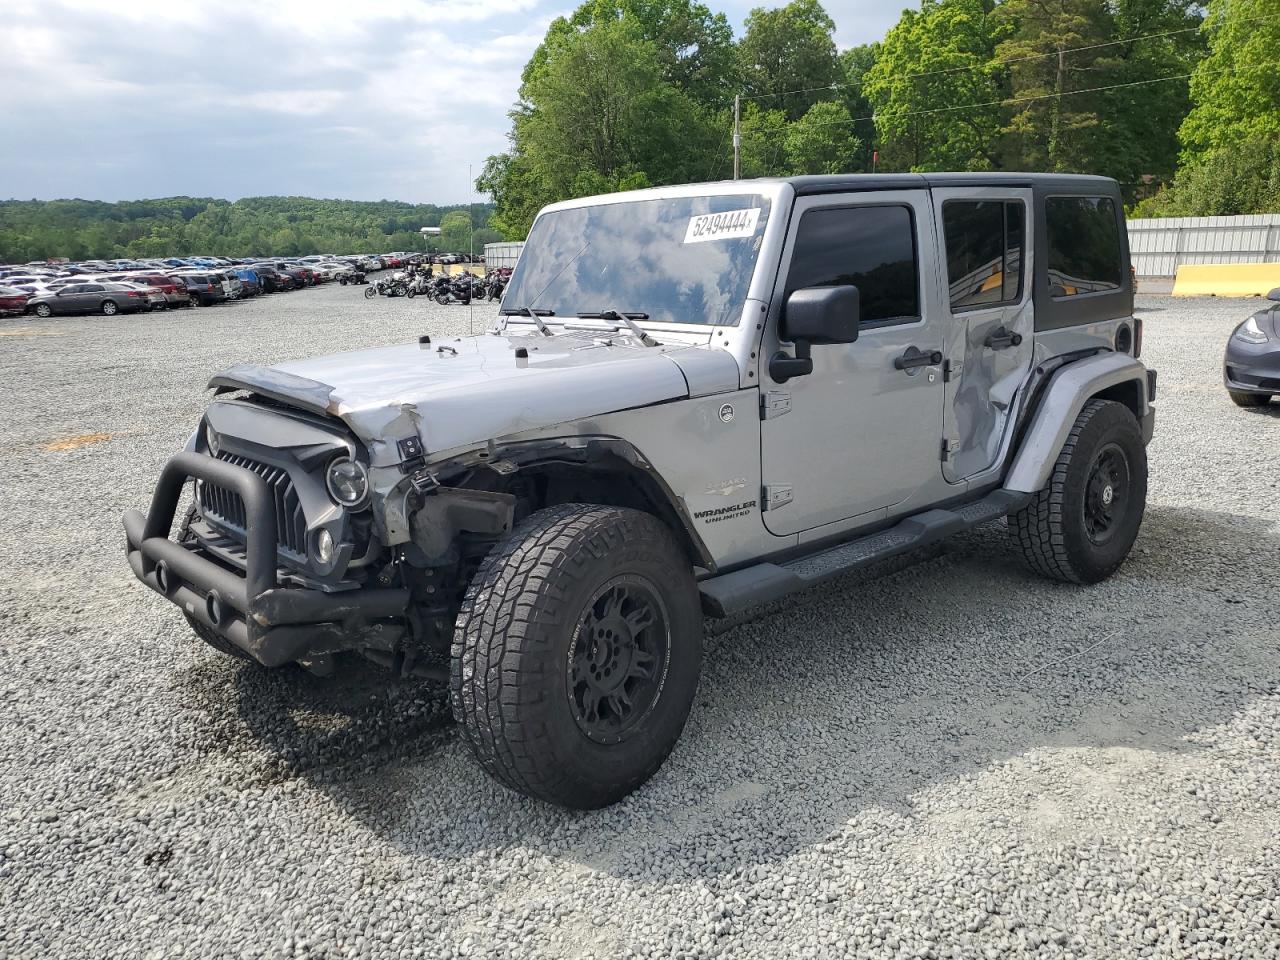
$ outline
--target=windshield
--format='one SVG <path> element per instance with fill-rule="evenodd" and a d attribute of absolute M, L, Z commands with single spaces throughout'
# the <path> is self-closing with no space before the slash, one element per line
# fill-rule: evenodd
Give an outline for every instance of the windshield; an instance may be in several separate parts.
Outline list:
<path fill-rule="evenodd" d="M 618 202 L 544 213 L 534 224 L 503 300 L 505 309 L 531 307 L 553 311 L 557 318 L 573 317 L 576 313 L 609 310 L 646 313 L 652 322 L 718 325 L 736 325 L 740 317 L 770 210 L 770 199 L 756 193 Z"/>

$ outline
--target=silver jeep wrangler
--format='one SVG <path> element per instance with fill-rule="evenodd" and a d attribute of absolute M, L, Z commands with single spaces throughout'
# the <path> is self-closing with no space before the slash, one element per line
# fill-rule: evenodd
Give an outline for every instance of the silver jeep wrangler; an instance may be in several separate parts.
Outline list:
<path fill-rule="evenodd" d="M 568 807 L 594 808 L 619 800 L 655 773 L 681 734 L 698 682 L 704 616 L 723 617 L 1004 516 L 1016 551 L 1040 574 L 1080 584 L 1103 580 L 1124 562 L 1143 520 L 1155 374 L 1142 366 L 1120 192 L 1110 179 L 1054 175 L 940 174 L 808 177 L 661 188 L 557 203 L 538 215 L 493 329 L 478 337 L 418 342 L 269 367 L 237 366 L 211 379 L 217 393 L 192 441 L 163 470 L 149 512 L 124 515 L 129 561 L 138 579 L 179 606 L 196 634 L 217 649 L 271 667 L 297 662 L 321 674 L 353 650 L 401 674 L 448 678 L 454 715 L 483 767 L 509 787 Z M 173 531 L 181 492 L 191 480 L 194 505 Z"/>

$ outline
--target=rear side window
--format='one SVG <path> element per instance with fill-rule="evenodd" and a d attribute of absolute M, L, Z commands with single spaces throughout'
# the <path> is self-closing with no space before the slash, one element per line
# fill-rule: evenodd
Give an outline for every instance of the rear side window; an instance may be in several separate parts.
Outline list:
<path fill-rule="evenodd" d="M 920 318 L 918 269 L 913 212 L 909 207 L 898 205 L 814 209 L 804 213 L 799 226 L 785 293 L 807 287 L 852 284 L 859 288 L 862 325 L 908 322 Z"/>
<path fill-rule="evenodd" d="M 1047 250 L 1047 265 L 1050 294 L 1055 299 L 1120 289 L 1122 278 L 1119 226 L 1114 201 L 1107 197 L 1051 197 L 1046 200 Z"/>
<path fill-rule="evenodd" d="M 984 200 L 980 201 L 950 200 L 942 204 L 951 310 L 955 312 L 1018 302 L 1021 298 L 1025 206 L 1019 201 Z"/>

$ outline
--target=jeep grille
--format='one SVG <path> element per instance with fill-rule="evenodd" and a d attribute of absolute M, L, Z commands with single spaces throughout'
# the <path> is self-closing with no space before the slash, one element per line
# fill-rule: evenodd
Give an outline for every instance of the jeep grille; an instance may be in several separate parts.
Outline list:
<path fill-rule="evenodd" d="M 218 455 L 218 459 L 250 470 L 266 480 L 274 498 L 276 517 L 276 538 L 278 549 L 302 561 L 306 555 L 306 521 L 296 489 L 287 471 L 279 467 L 257 461 L 247 457 L 222 451 Z M 239 534 L 242 543 L 246 535 L 246 511 L 239 494 L 208 483 L 201 483 L 200 488 L 200 511 L 203 516 L 209 517 Z"/>

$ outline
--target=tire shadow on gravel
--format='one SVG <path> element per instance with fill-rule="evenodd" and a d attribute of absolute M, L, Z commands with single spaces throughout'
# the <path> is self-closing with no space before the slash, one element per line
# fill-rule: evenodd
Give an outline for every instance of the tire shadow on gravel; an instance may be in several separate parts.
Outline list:
<path fill-rule="evenodd" d="M 410 792 L 432 791 L 443 748 L 455 736 L 443 686 L 389 681 L 385 672 L 354 657 L 331 678 L 216 661 L 192 669 L 180 681 L 205 719 L 207 748 L 235 756 L 263 781 L 302 776 L 404 854 L 469 858 L 525 837 L 552 858 L 631 879 L 684 881 L 717 876 L 788 858 L 825 840 L 853 818 L 885 811 L 911 818 L 924 792 L 964 783 L 1016 759 L 1080 747 L 1188 754 L 1199 749 L 1194 734 L 1228 722 L 1252 700 L 1280 692 L 1280 665 L 1272 626 L 1279 588 L 1269 586 L 1280 563 L 1280 529 L 1260 518 L 1150 505 L 1135 551 L 1113 579 L 1089 588 L 1049 582 L 1023 570 L 1000 522 L 970 532 L 914 564 L 847 576 L 729 625 L 709 625 L 703 679 L 692 717 L 673 755 L 650 783 L 613 807 L 589 813 L 563 811 L 486 784 L 478 769 L 464 809 L 434 811 L 457 821 L 455 830 L 424 814 L 398 815 Z"/>
<path fill-rule="evenodd" d="M 377 770 L 403 761 L 424 760 L 454 736 L 446 689 L 442 684 L 419 680 L 393 680 L 387 670 L 354 655 L 339 657 L 333 675 L 320 678 L 294 665 L 274 670 L 224 658 L 204 661 L 184 672 L 177 682 L 200 719 L 196 749 L 228 755 L 245 766 L 246 779 L 268 784 L 302 776 L 323 787 L 327 783 L 376 776 Z"/>

